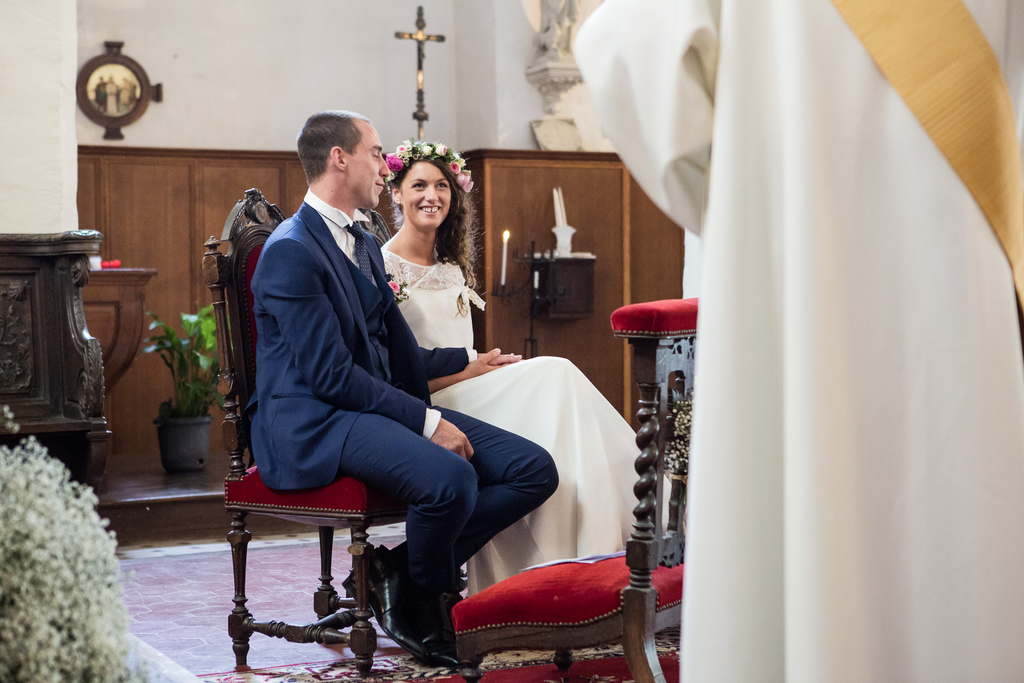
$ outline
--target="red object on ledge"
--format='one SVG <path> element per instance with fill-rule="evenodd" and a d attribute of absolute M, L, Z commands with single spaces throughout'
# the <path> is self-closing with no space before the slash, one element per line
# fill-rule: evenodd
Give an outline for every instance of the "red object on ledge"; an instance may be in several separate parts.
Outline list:
<path fill-rule="evenodd" d="M 117 269 L 121 268 L 121 260 L 108 260 L 106 261 L 101 261 L 101 269 Z"/>
<path fill-rule="evenodd" d="M 618 337 L 636 337 L 657 338 L 687 336 L 695 334 L 697 328 L 698 298 L 690 299 L 673 299 L 641 303 L 624 306 L 614 311 L 611 316 L 611 325 L 614 335 Z"/>

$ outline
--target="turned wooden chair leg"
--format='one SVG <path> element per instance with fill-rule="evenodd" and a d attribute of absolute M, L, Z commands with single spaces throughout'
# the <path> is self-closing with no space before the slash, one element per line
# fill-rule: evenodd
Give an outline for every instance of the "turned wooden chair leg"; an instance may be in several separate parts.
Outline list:
<path fill-rule="evenodd" d="M 231 547 L 233 568 L 235 594 L 233 599 L 234 607 L 228 618 L 228 632 L 232 640 L 237 666 L 246 666 L 249 642 L 253 630 L 252 626 L 254 619 L 246 607 L 245 580 L 247 546 L 252 534 L 245 527 L 246 512 L 237 512 L 233 514 L 232 528 L 227 537 Z"/>
<path fill-rule="evenodd" d="M 623 646 L 626 662 L 635 683 L 667 683 L 660 665 L 656 648 L 654 618 L 658 593 L 652 586 L 645 589 L 627 587 L 623 592 L 623 607 L 624 621 Z"/>
<path fill-rule="evenodd" d="M 460 674 L 467 683 L 477 683 L 481 678 L 483 674 L 479 668 L 483 658 L 480 656 L 473 656 L 472 658 L 464 659 L 460 662 Z"/>
<path fill-rule="evenodd" d="M 372 547 L 367 541 L 368 536 L 365 524 L 354 523 L 351 528 L 351 544 L 348 549 L 352 557 L 356 595 L 355 623 L 352 628 L 349 637 L 349 646 L 355 655 L 357 668 L 361 675 L 366 676 L 372 668 L 373 656 L 376 650 L 376 632 L 369 622 L 371 614 L 369 607 L 369 575 Z"/>
<path fill-rule="evenodd" d="M 652 573 L 658 565 L 655 518 L 659 511 L 656 496 L 661 477 L 658 465 L 661 426 L 660 409 L 665 403 L 663 393 L 666 389 L 658 379 L 657 361 L 659 344 L 645 340 L 631 340 L 634 350 L 634 375 L 639 391 L 637 418 L 640 425 L 636 440 L 640 453 L 634 466 L 640 478 L 634 488 L 639 502 L 633 512 L 635 518 L 633 535 L 627 545 L 627 563 L 630 568 L 630 583 L 622 592 L 623 618 L 623 648 L 628 667 L 636 683 L 666 683 L 656 652 L 654 619 L 658 594 L 652 583 Z"/>
<path fill-rule="evenodd" d="M 318 619 L 323 619 L 331 614 L 336 610 L 331 607 L 337 593 L 332 583 L 333 577 L 331 573 L 333 548 L 334 528 L 330 526 L 319 526 L 321 565 L 320 585 L 314 595 L 313 604 Z"/>
<path fill-rule="evenodd" d="M 574 662 L 574 658 L 572 650 L 556 650 L 554 656 L 554 662 L 559 669 L 566 673 Z"/>

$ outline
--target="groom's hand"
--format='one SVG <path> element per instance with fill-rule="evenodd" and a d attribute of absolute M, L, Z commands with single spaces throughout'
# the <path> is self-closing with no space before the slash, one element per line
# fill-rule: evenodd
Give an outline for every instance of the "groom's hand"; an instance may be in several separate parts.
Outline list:
<path fill-rule="evenodd" d="M 466 460 L 470 460 L 473 454 L 473 449 L 466 435 L 454 425 L 442 417 L 430 440 L 434 443 L 458 455 Z"/>

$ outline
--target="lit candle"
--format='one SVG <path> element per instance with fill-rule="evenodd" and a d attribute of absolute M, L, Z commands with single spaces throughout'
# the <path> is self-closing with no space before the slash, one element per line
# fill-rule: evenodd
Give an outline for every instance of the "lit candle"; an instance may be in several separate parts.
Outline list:
<path fill-rule="evenodd" d="M 508 244 L 510 233 L 507 229 L 503 234 L 503 247 L 501 269 L 500 286 L 504 287 L 506 283 L 507 257 Z"/>

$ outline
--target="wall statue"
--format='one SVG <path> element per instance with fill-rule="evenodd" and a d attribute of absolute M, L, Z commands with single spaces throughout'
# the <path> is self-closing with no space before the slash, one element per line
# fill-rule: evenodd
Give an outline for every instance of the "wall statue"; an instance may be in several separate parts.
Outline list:
<path fill-rule="evenodd" d="M 578 0 L 541 0 L 541 27 L 534 40 L 538 50 L 532 66 L 542 66 L 554 62 L 569 62 L 575 64 L 572 54 L 572 37 L 578 17 Z"/>

